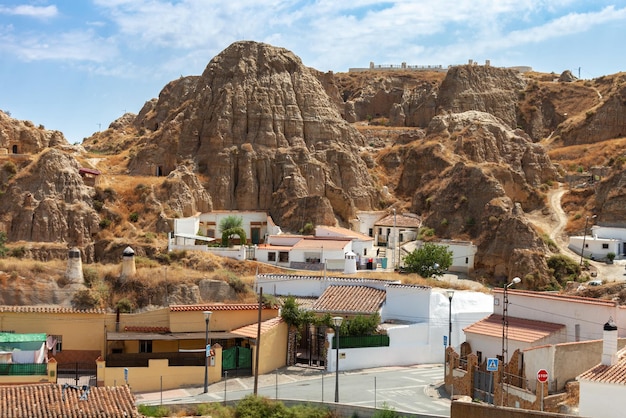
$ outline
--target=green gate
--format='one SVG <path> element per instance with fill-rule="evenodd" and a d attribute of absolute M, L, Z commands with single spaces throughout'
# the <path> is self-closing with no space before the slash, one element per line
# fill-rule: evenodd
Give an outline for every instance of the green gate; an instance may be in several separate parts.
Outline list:
<path fill-rule="evenodd" d="M 246 347 L 234 346 L 222 351 L 222 368 L 223 372 L 227 372 L 232 376 L 233 370 L 236 375 L 248 375 L 252 374 L 252 350 Z"/>

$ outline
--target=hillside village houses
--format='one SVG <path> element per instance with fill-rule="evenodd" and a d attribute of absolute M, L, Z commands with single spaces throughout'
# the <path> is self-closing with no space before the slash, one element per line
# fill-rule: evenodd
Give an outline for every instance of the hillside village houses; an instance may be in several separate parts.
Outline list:
<path fill-rule="evenodd" d="M 168 250 L 191 250 L 210 251 L 215 254 L 240 260 L 250 259 L 283 267 L 295 269 L 341 271 L 352 273 L 356 264 L 356 270 L 392 270 L 400 267 L 405 256 L 424 243 L 416 241 L 422 221 L 416 214 L 381 211 L 360 211 L 351 223 L 352 229 L 322 225 L 316 226 L 314 235 L 304 235 L 284 233 L 265 212 L 247 211 L 215 211 L 207 213 L 199 213 L 191 217 L 174 219 L 173 230 L 168 241 Z M 434 243 L 446 246 L 453 252 L 453 262 L 448 271 L 467 274 L 473 271 L 474 259 L 477 249 L 473 243 L 465 241 L 441 240 Z M 248 237 L 246 245 L 238 245 L 228 248 L 209 245 L 218 240 L 220 222 L 229 215 L 242 218 L 242 226 Z"/>

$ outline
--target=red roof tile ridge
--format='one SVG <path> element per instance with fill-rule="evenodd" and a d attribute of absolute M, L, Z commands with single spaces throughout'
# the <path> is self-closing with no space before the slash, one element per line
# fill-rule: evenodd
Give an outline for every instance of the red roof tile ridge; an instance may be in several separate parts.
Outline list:
<path fill-rule="evenodd" d="M 610 306 L 615 306 L 616 302 L 612 301 L 580 296 L 570 295 L 566 295 L 548 292 L 540 292 L 529 290 L 509 289 L 507 292 L 509 296 L 520 295 L 527 295 L 535 297 L 555 299 L 558 300 L 570 300 L 579 302 L 583 303 L 596 304 L 600 304 Z M 493 288 L 494 293 L 503 293 L 503 288 Z"/>

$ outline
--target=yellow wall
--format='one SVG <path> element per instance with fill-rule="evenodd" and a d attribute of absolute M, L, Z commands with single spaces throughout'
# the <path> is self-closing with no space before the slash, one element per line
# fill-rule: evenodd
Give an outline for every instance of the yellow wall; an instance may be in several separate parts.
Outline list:
<path fill-rule="evenodd" d="M 17 333 L 45 333 L 49 335 L 62 335 L 62 350 L 94 350 L 103 351 L 105 343 L 104 331 L 105 319 L 105 314 L 77 313 L 54 313 L 47 312 L 43 313 L 33 312 L 5 312 L 0 314 L 0 330 L 13 330 Z"/>
<path fill-rule="evenodd" d="M 286 365 L 287 345 L 288 327 L 286 323 L 280 323 L 262 335 L 261 340 L 261 349 L 259 353 L 259 374 L 265 374 Z M 252 354 L 253 368 L 253 374 L 255 369 L 256 355 L 256 346 L 254 346 Z"/>
<path fill-rule="evenodd" d="M 191 386 L 203 386 L 205 366 L 185 366 L 169 367 L 166 359 L 149 360 L 149 367 L 128 367 L 128 384 L 133 392 L 148 392 L 174 389 Z M 98 386 L 120 386 L 126 384 L 124 377 L 124 367 L 106 367 L 104 361 L 98 363 L 97 374 Z M 215 346 L 214 366 L 208 366 L 209 384 L 221 381 L 222 347 Z"/>
<path fill-rule="evenodd" d="M 214 311 L 211 316 L 209 326 L 210 331 L 229 331 L 254 323 L 258 322 L 258 310 L 236 310 Z M 202 311 L 188 311 L 184 312 L 170 312 L 170 328 L 172 332 L 197 332 L 204 331 L 206 326 L 204 316 Z M 278 316 L 278 309 L 262 309 L 262 321 L 267 320 Z"/>

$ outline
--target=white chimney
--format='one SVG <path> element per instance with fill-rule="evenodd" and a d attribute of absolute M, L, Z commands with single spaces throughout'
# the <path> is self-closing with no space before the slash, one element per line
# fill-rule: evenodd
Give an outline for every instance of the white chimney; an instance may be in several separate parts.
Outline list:
<path fill-rule="evenodd" d="M 618 333 L 616 325 L 611 317 L 608 322 L 604 324 L 603 331 L 603 351 L 601 364 L 609 366 L 615 365 L 617 363 Z"/>
<path fill-rule="evenodd" d="M 82 265 L 80 250 L 74 247 L 69 250 L 67 267 L 65 275 L 66 279 L 73 283 L 84 284 L 84 279 Z"/>
<path fill-rule="evenodd" d="M 135 253 L 133 249 L 129 246 L 123 251 L 122 260 L 122 269 L 121 278 L 126 278 L 134 276 L 136 272 L 135 259 Z"/>

